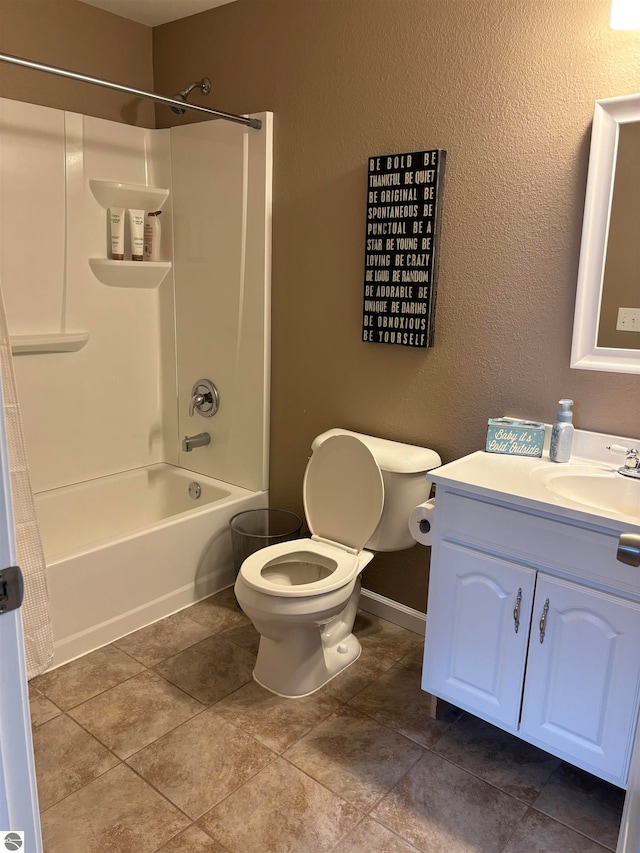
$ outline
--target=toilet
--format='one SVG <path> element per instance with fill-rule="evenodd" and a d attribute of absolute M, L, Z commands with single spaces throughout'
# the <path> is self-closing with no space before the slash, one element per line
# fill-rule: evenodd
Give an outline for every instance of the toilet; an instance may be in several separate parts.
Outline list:
<path fill-rule="evenodd" d="M 359 600 L 361 571 L 373 558 L 373 551 L 391 551 L 409 548 L 416 544 L 407 525 L 412 508 L 429 498 L 430 486 L 424 474 L 442 463 L 433 450 L 334 428 L 313 439 L 311 456 L 305 472 L 303 490 L 304 507 L 311 537 L 281 543 L 256 551 L 243 562 L 234 587 L 238 602 L 261 636 L 253 677 L 257 683 L 274 693 L 289 698 L 307 696 L 320 688 L 360 657 L 360 644 L 352 632 Z"/>

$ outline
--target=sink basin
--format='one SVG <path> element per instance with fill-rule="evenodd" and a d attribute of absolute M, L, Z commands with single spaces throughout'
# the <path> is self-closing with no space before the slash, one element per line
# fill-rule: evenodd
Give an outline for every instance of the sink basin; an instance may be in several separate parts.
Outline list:
<path fill-rule="evenodd" d="M 576 465 L 566 469 L 540 472 L 540 478 L 548 490 L 558 496 L 579 504 L 607 512 L 634 517 L 640 519 L 640 480 L 623 476 L 614 471 L 602 469 L 587 465 L 583 466 Z"/>

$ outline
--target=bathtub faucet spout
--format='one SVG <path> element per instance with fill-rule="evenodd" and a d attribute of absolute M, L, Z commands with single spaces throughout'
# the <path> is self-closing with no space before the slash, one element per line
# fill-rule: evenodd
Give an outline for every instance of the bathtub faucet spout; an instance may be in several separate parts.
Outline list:
<path fill-rule="evenodd" d="M 193 436 L 185 436 L 182 441 L 182 447 L 183 451 L 188 452 L 192 451 L 194 448 L 209 445 L 211 441 L 210 433 L 203 432 Z"/>

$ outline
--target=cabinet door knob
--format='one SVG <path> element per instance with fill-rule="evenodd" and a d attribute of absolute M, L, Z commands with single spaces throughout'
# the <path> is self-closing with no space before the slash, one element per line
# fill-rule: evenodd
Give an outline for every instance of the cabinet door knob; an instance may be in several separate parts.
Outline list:
<path fill-rule="evenodd" d="M 540 643 L 542 644 L 544 641 L 546 630 L 546 625 L 550 602 L 549 598 L 547 598 L 544 605 L 542 615 L 539 623 L 540 635 Z"/>
<path fill-rule="evenodd" d="M 619 538 L 617 553 L 617 560 L 631 566 L 640 567 L 640 535 L 631 533 L 622 533 Z"/>
<path fill-rule="evenodd" d="M 520 614 L 522 598 L 522 588 L 519 588 L 517 593 L 516 604 L 513 612 L 514 626 L 514 630 L 517 635 L 520 623 Z"/>

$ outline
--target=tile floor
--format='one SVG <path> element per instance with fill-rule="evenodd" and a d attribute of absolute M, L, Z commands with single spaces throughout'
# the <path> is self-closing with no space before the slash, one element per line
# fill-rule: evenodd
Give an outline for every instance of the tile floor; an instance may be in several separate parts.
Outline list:
<path fill-rule="evenodd" d="M 232 853 L 396 853 L 412 851 L 499 853 L 594 853 L 615 849 L 624 793 L 478 720 L 451 708 L 438 722 L 427 718 L 428 696 L 420 690 L 421 637 L 361 611 L 355 624 L 364 652 L 355 664 L 313 696 L 297 700 L 283 700 L 254 684 L 251 675 L 259 638 L 229 589 L 30 682 L 30 695 L 45 853 L 152 853 Z"/>

